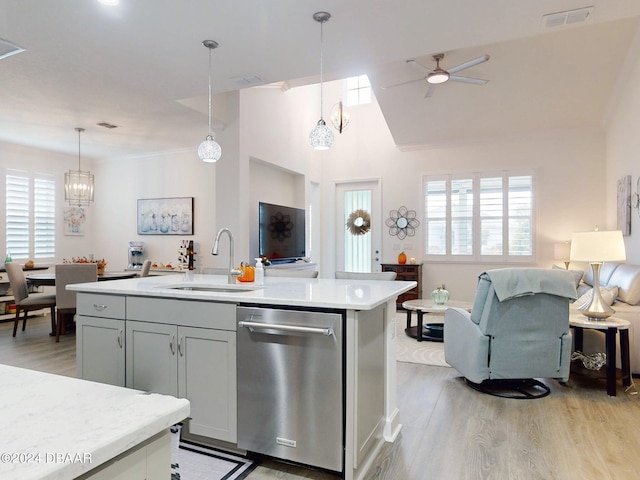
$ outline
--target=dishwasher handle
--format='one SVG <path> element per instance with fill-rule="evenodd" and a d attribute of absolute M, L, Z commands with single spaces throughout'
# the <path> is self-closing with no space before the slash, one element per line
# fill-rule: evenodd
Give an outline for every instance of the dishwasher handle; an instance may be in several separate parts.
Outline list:
<path fill-rule="evenodd" d="M 249 328 L 252 332 L 255 329 L 263 329 L 278 330 L 282 331 L 304 333 L 321 334 L 326 336 L 330 336 L 334 334 L 333 328 L 329 327 L 324 328 L 316 327 L 308 327 L 297 325 L 268 324 L 264 323 L 247 321 L 239 321 L 237 326 Z"/>

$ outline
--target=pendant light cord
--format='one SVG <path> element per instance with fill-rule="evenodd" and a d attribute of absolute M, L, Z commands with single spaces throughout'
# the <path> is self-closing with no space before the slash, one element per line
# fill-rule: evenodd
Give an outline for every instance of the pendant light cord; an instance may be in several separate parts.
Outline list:
<path fill-rule="evenodd" d="M 323 25 L 326 21 L 324 20 L 320 22 L 321 27 L 321 31 L 320 60 L 320 100 L 320 109 L 321 113 L 320 118 L 323 119 Z"/>
<path fill-rule="evenodd" d="M 209 46 L 209 69 L 208 92 L 208 120 L 209 136 L 211 136 L 211 120 L 212 116 L 211 107 L 212 100 L 211 85 L 211 50 L 212 50 Z"/>
<path fill-rule="evenodd" d="M 78 170 L 80 173 L 81 169 L 81 133 L 86 129 L 77 126 L 76 130 L 78 133 Z"/>

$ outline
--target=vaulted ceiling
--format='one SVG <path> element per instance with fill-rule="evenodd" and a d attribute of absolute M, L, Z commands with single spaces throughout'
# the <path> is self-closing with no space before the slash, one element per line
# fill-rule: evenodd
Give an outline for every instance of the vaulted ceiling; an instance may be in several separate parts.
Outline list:
<path fill-rule="evenodd" d="M 151 154 L 158 151 L 192 149 L 202 140 L 206 117 L 208 54 L 201 41 L 214 38 L 221 46 L 213 52 L 214 93 L 226 92 L 252 85 L 286 81 L 291 87 L 318 80 L 319 28 L 311 14 L 324 9 L 333 15 L 324 28 L 325 73 L 332 79 L 367 73 L 393 137 L 399 148 L 415 148 L 429 144 L 555 128 L 580 128 L 600 125 L 615 94 L 616 82 L 624 77 L 625 60 L 634 47 L 640 13 L 640 3 L 635 0 L 596 0 L 585 3 L 575 0 L 540 0 L 535 2 L 446 0 L 335 0 L 317 1 L 281 0 L 191 0 L 187 1 L 121 0 L 117 7 L 108 7 L 95 0 L 0 0 L 0 38 L 22 46 L 26 51 L 0 60 L 0 140 L 73 154 L 77 152 L 76 125 L 87 128 L 83 138 L 83 155 L 104 158 Z M 424 99 L 427 83 L 420 81 L 390 88 L 385 87 L 420 78 L 423 74 L 406 62 L 409 58 L 433 67 L 432 54 L 446 53 L 441 66 L 447 68 L 487 53 L 491 60 L 459 73 L 490 80 L 485 86 L 448 82 L 437 87 L 431 98 Z M 543 15 L 592 5 L 588 20 L 579 24 L 544 28 Z M 120 126 L 112 131 L 95 126 L 102 121 Z"/>

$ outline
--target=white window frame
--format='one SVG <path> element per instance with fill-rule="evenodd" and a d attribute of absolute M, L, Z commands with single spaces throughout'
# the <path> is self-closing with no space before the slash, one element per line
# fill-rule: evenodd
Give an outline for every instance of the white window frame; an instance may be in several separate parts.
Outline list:
<path fill-rule="evenodd" d="M 347 78 L 344 82 L 344 106 L 351 107 L 362 105 L 372 104 L 373 92 L 371 82 L 366 74 L 362 74 Z M 351 92 L 355 92 L 358 101 L 351 101 Z M 354 82 L 358 85 L 354 88 L 350 88 L 349 83 L 353 83 Z M 363 100 L 364 95 L 363 94 L 366 90 L 368 101 Z M 368 83 L 366 85 L 361 82 L 364 77 Z"/>
<path fill-rule="evenodd" d="M 56 251 L 56 194 L 57 184 L 54 175 L 15 170 L 5 170 L 3 192 L 5 201 L 4 216 L 5 223 L 4 240 L 6 250 L 10 252 L 13 260 L 21 260 L 34 259 L 42 261 L 55 259 Z M 16 177 L 26 181 L 26 198 L 21 207 L 25 213 L 23 217 L 27 223 L 26 244 L 16 245 L 14 241 L 10 241 L 9 224 L 9 205 L 16 202 L 9 202 L 7 185 L 8 177 Z M 40 188 L 35 187 L 40 182 Z"/>
<path fill-rule="evenodd" d="M 522 264 L 527 263 L 535 263 L 536 251 L 536 182 L 535 171 L 531 169 L 479 172 L 463 174 L 423 175 L 422 181 L 424 232 L 424 248 L 425 260 L 432 262 L 487 263 L 505 264 L 510 263 Z M 509 215 L 509 177 L 531 176 L 531 213 L 529 217 L 531 224 L 531 255 L 509 255 L 509 220 L 514 217 Z M 482 255 L 481 250 L 482 245 L 481 238 L 480 191 L 481 179 L 501 177 L 503 193 L 502 198 L 502 253 L 495 255 Z M 451 185 L 453 180 L 471 179 L 473 184 L 472 250 L 470 255 L 452 254 L 452 200 Z M 428 254 L 429 242 L 429 224 L 430 220 L 427 216 L 427 182 L 444 181 L 446 186 L 445 242 L 446 253 L 440 254 Z"/>

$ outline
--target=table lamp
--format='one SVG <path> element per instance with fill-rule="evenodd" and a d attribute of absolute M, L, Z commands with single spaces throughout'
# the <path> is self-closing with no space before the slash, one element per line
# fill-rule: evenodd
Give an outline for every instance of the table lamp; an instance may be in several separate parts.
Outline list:
<path fill-rule="evenodd" d="M 604 261 L 613 261 L 617 262 L 626 260 L 625 247 L 621 231 L 596 231 L 589 232 L 577 232 L 572 235 L 570 254 L 570 261 L 588 262 L 591 266 L 594 280 L 591 301 L 585 306 L 579 308 L 584 315 L 593 320 L 604 320 L 616 312 L 602 298 L 600 290 L 600 271 Z"/>

